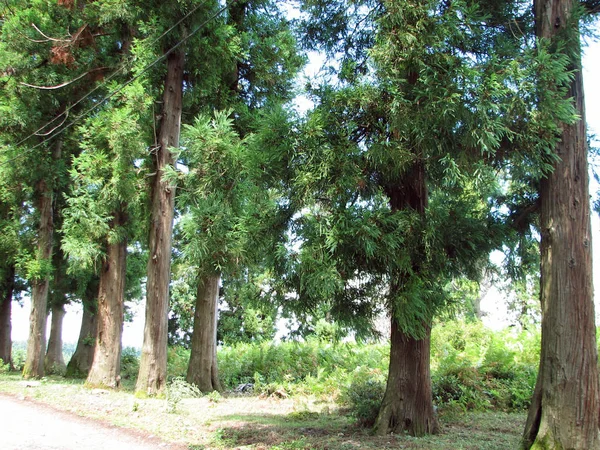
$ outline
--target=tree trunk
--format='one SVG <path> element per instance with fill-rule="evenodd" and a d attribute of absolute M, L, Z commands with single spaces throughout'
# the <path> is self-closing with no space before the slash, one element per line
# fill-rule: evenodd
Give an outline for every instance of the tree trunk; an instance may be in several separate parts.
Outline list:
<path fill-rule="evenodd" d="M 425 335 L 418 340 L 399 328 L 392 310 L 390 361 L 386 391 L 375 425 L 376 434 L 382 435 L 393 433 L 408 433 L 413 436 L 421 436 L 438 432 L 439 428 L 433 406 L 431 377 L 430 372 L 430 345 L 431 323 L 424 324 Z M 424 220 L 428 199 L 424 164 L 418 158 L 396 184 L 386 186 L 385 191 L 390 200 L 390 206 L 393 211 L 404 210 L 415 210 Z M 407 274 L 397 274 L 391 285 L 392 293 L 401 291 L 403 287 L 403 279 Z M 413 276 L 419 276 L 420 270 L 419 256 L 413 255 Z"/>
<path fill-rule="evenodd" d="M 575 125 L 562 125 L 562 139 L 556 149 L 561 161 L 555 164 L 554 171 L 540 182 L 541 264 L 540 292 L 542 312 L 542 338 L 539 374 L 524 433 L 524 447 L 540 449 L 600 449 L 600 431 L 599 414 L 600 408 L 598 363 L 593 295 L 590 214 L 588 181 L 587 144 L 580 47 L 578 30 L 569 30 L 577 2 L 570 0 L 538 0 L 535 4 L 536 32 L 539 37 L 553 39 L 559 33 L 570 36 L 568 52 L 571 58 L 574 75 L 568 96 L 573 99 L 581 118 Z"/>
<path fill-rule="evenodd" d="M 199 277 L 194 317 L 193 333 L 191 343 L 191 351 L 187 374 L 187 382 L 196 385 L 203 392 L 219 391 L 222 389 L 219 381 L 216 354 L 216 339 L 218 312 L 218 302 L 220 273 Z"/>
<path fill-rule="evenodd" d="M 93 361 L 97 332 L 97 315 L 95 311 L 95 307 L 93 308 L 84 302 L 84 306 L 81 327 L 76 349 L 67 366 L 66 375 L 72 377 L 87 377 Z"/>
<path fill-rule="evenodd" d="M 376 423 L 376 432 L 381 435 L 390 433 L 401 434 L 407 433 L 413 436 L 421 436 L 435 433 L 439 431 L 432 400 L 432 388 L 430 370 L 430 344 L 431 328 L 427 329 L 426 336 L 421 339 L 416 339 L 400 330 L 394 318 L 392 317 L 390 361 L 386 391 Z"/>
<path fill-rule="evenodd" d="M 127 243 L 124 238 L 122 242 L 108 243 L 106 258 L 101 267 L 98 296 L 97 327 L 96 343 L 93 360 L 86 382 L 86 386 L 116 388 L 120 383 L 120 363 L 122 346 L 121 342 L 123 327 L 126 268 Z M 116 212 L 113 226 L 118 227 L 125 224 L 126 219 L 122 213 Z"/>
<path fill-rule="evenodd" d="M 45 370 L 47 374 L 64 374 L 66 370 L 66 366 L 63 355 L 62 349 L 63 345 L 62 336 L 63 321 L 66 313 L 63 304 L 53 304 L 52 307 L 51 330 L 45 358 Z"/>
<path fill-rule="evenodd" d="M 9 364 L 11 369 L 13 368 L 11 355 L 12 345 L 11 337 L 12 325 L 11 321 L 12 305 L 12 300 L 14 288 L 15 268 L 12 264 L 7 270 L 6 276 L 2 286 L 0 301 L 0 358 L 5 364 Z"/>
<path fill-rule="evenodd" d="M 184 52 L 177 51 L 169 55 L 167 61 L 167 70 L 163 98 L 163 108 L 158 147 L 152 157 L 156 161 L 151 193 L 152 199 L 149 244 L 149 258 L 147 270 L 147 287 L 144 335 L 136 392 L 145 395 L 156 395 L 161 393 L 165 387 L 166 379 L 170 271 L 172 232 L 173 226 L 175 187 L 163 180 L 165 167 L 175 165 L 174 156 L 170 150 L 178 147 L 181 123 L 183 83 Z"/>
<path fill-rule="evenodd" d="M 46 343 L 46 331 L 47 309 L 49 286 L 49 278 L 46 274 L 41 277 L 31 280 L 31 301 L 30 324 L 26 359 L 23 370 L 23 378 L 40 378 L 44 376 L 44 362 Z M 54 222 L 53 217 L 53 188 L 44 177 L 36 186 L 37 208 L 39 215 L 39 221 L 37 233 L 37 261 L 43 265 L 50 264 L 52 259 Z M 53 155 L 55 161 L 60 158 L 63 142 L 59 140 L 56 144 Z"/>

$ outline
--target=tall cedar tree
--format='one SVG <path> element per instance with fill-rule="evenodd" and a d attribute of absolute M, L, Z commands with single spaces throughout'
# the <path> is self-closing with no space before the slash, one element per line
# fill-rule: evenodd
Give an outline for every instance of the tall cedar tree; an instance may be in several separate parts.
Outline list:
<path fill-rule="evenodd" d="M 92 365 L 95 349 L 98 323 L 97 316 L 98 279 L 95 275 L 92 279 L 83 284 L 85 290 L 81 295 L 83 310 L 82 321 L 76 348 L 67 365 L 66 372 L 66 377 L 79 377 L 86 378 Z"/>
<path fill-rule="evenodd" d="M 25 286 L 19 286 L 17 275 L 17 264 L 22 251 L 24 237 L 21 231 L 23 211 L 23 200 L 25 196 L 18 174 L 19 170 L 15 170 L 8 160 L 15 155 L 11 152 L 3 152 L 0 157 L 0 216 L 0 339 L 0 359 L 12 366 L 11 349 L 12 351 L 11 333 L 12 327 L 11 316 L 13 300 Z"/>
<path fill-rule="evenodd" d="M 73 107 L 68 113 L 74 118 L 84 104 L 75 105 L 76 100 L 87 92 L 91 84 L 102 77 L 106 67 L 98 66 L 96 40 L 98 29 L 88 22 L 89 8 L 71 8 L 71 4 L 46 2 L 34 4 L 14 1 L 4 3 L 1 43 L 3 94 L 3 143 L 20 144 L 20 148 L 9 148 L 21 166 L 28 168 L 23 173 L 23 189 L 27 194 L 24 204 L 27 209 L 34 212 L 32 226 L 29 218 L 23 222 L 22 237 L 35 226 L 35 246 L 29 256 L 20 258 L 18 266 L 30 283 L 32 305 L 27 357 L 24 369 L 24 377 L 41 377 L 44 373 L 43 363 L 46 343 L 46 323 L 49 282 L 52 275 L 52 256 L 55 238 L 55 227 L 53 216 L 58 192 L 64 190 L 67 177 L 66 165 L 76 147 L 69 137 L 70 130 L 57 137 L 57 131 L 67 123 L 67 117 L 58 115 Z"/>
<path fill-rule="evenodd" d="M 190 360 L 187 375 L 188 382 L 196 384 L 204 391 L 219 389 L 216 355 L 216 346 L 219 284 L 222 271 L 230 278 L 263 257 L 264 244 L 276 229 L 260 225 L 257 219 L 264 219 L 275 210 L 273 186 L 265 181 L 277 171 L 277 167 L 267 167 L 261 159 L 272 150 L 250 145 L 250 138 L 242 140 L 239 135 L 244 136 L 268 125 L 260 120 L 268 110 L 280 109 L 281 104 L 290 100 L 293 94 L 292 81 L 303 61 L 297 50 L 290 26 L 275 2 L 260 0 L 230 2 L 226 22 L 240 43 L 239 51 L 223 74 L 221 95 L 217 103 L 231 108 L 230 113 L 236 120 L 227 119 L 227 113 L 216 113 L 214 119 L 201 117 L 187 131 L 186 146 L 189 150 L 188 158 L 190 170 L 185 189 L 194 195 L 183 195 L 181 204 L 187 211 L 185 235 L 188 239 L 184 252 L 194 256 L 190 263 L 198 266 L 198 280 Z"/>
<path fill-rule="evenodd" d="M 121 341 L 127 281 L 127 244 L 135 233 L 135 225 L 140 226 L 140 195 L 143 176 L 135 163 L 142 160 L 148 135 L 141 123 L 150 123 L 150 96 L 145 94 L 143 80 L 138 80 L 125 87 L 117 85 L 138 69 L 130 60 L 132 43 L 132 23 L 137 22 L 136 9 L 131 7 L 132 13 L 122 10 L 120 6 L 106 7 L 96 3 L 85 4 L 86 26 L 97 31 L 93 38 L 95 63 L 111 74 L 112 83 L 102 83 L 88 98 L 97 108 L 93 115 L 86 116 L 72 132 L 76 134 L 77 150 L 70 173 L 70 188 L 67 196 L 62 233 L 62 248 L 69 260 L 69 275 L 79 278 L 80 292 L 95 285 L 94 278 L 98 275 L 96 316 L 97 326 L 95 350 L 87 378 L 87 385 L 113 388 L 119 386 Z M 120 94 L 107 101 L 103 98 L 118 86 Z"/>
<path fill-rule="evenodd" d="M 379 434 L 405 432 L 416 436 L 437 431 L 429 371 L 429 336 L 434 316 L 448 304 L 448 284 L 456 276 L 478 277 L 489 251 L 502 242 L 501 215 L 489 200 L 500 193 L 495 171 L 504 166 L 509 153 L 515 165 L 522 161 L 542 173 L 554 143 L 553 120 L 539 117 L 529 89 L 545 54 L 535 61 L 526 36 L 514 34 L 512 24 L 527 25 L 527 19 L 512 2 L 362 2 L 356 3 L 308 1 L 305 5 L 312 18 L 325 17 L 309 26 L 309 43 L 317 43 L 334 54 L 341 54 L 337 86 L 322 86 L 313 90 L 320 105 L 308 120 L 304 140 L 306 154 L 298 158 L 304 168 L 297 177 L 299 194 L 312 201 L 298 221 L 302 243 L 296 277 L 303 303 L 316 304 L 319 298 L 332 297 L 333 309 L 355 321 L 369 310 L 365 296 L 382 292 L 392 319 L 391 358 L 386 392 L 375 427 Z M 559 100 L 554 107 L 563 113 L 566 107 Z"/>
<path fill-rule="evenodd" d="M 549 42 L 553 51 L 566 55 L 572 75 L 565 83 L 568 88 L 566 95 L 573 103 L 580 118 L 573 123 L 563 123 L 560 129 L 560 141 L 555 148 L 558 158 L 551 174 L 541 180 L 539 190 L 541 242 L 541 267 L 540 294 L 542 310 L 542 335 L 540 368 L 524 434 L 524 447 L 539 449 L 591 449 L 600 447 L 600 393 L 593 293 L 591 240 L 586 128 L 579 34 L 579 17 L 581 12 L 575 0 L 537 0 L 534 4 L 537 37 L 542 41 Z"/>

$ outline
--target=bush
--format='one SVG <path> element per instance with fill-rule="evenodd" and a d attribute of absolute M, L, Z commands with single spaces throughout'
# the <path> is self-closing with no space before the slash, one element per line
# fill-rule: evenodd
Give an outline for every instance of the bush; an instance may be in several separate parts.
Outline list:
<path fill-rule="evenodd" d="M 315 340 L 304 342 L 286 342 L 282 343 L 238 344 L 221 348 L 218 353 L 218 364 L 222 382 L 227 389 L 233 389 L 242 383 L 255 383 L 255 374 L 259 374 L 261 384 L 290 384 L 304 388 L 309 385 L 318 390 L 317 384 L 325 382 L 332 376 L 339 382 L 340 377 L 346 379 L 357 367 L 362 366 L 383 370 L 387 369 L 389 357 L 389 345 L 365 345 L 353 343 L 343 343 L 339 344 L 325 343 Z"/>
<path fill-rule="evenodd" d="M 132 347 L 126 347 L 122 349 L 121 358 L 121 380 L 136 380 L 139 370 L 139 351 Z"/>
<path fill-rule="evenodd" d="M 241 343 L 220 348 L 217 355 L 221 380 L 225 389 L 233 391 L 241 384 L 252 383 L 255 393 L 270 395 L 313 395 L 324 401 L 339 401 L 363 425 L 368 425 L 375 419 L 383 394 L 389 362 L 389 346 L 380 344 L 340 343 L 310 339 L 306 342 L 260 343 Z M 540 332 L 492 331 L 478 322 L 454 321 L 436 325 L 433 330 L 431 360 L 434 402 L 441 408 L 449 407 L 470 410 L 496 409 L 506 411 L 521 411 L 528 408 L 536 379 L 540 344 Z M 171 347 L 168 354 L 168 378 L 185 376 L 190 351 L 180 347 Z M 134 368 L 137 374 L 137 355 Z"/>
<path fill-rule="evenodd" d="M 174 377 L 167 386 L 166 395 L 168 413 L 177 413 L 177 407 L 183 398 L 198 398 L 202 396 L 202 392 L 194 385 L 187 383 L 183 377 Z"/>
<path fill-rule="evenodd" d="M 181 346 L 174 346 L 168 348 L 167 359 L 167 370 L 168 378 L 181 377 L 185 378 L 187 373 L 187 369 L 190 357 L 190 350 L 185 348 Z"/>
<path fill-rule="evenodd" d="M 384 396 L 386 385 L 385 377 L 381 371 L 364 369 L 359 367 L 353 374 L 351 383 L 341 391 L 340 402 L 347 407 L 351 416 L 355 418 L 358 424 L 363 427 L 372 427 L 375 422 Z"/>
<path fill-rule="evenodd" d="M 525 332 L 517 333 L 513 330 L 494 331 L 486 328 L 479 322 L 467 323 L 456 321 L 439 325 L 433 329 L 432 344 L 433 390 L 435 402 L 440 406 L 459 407 L 464 410 L 482 410 L 491 408 L 506 411 L 524 410 L 528 408 L 535 384 L 539 354 L 539 332 Z"/>

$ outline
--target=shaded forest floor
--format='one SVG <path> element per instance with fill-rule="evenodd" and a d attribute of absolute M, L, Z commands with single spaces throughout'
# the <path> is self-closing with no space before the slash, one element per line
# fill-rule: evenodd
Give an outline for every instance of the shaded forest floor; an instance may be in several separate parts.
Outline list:
<path fill-rule="evenodd" d="M 333 404 L 319 402 L 310 397 L 284 398 L 246 395 L 242 396 L 212 394 L 198 398 L 138 399 L 127 388 L 117 391 L 86 389 L 82 381 L 51 377 L 38 382 L 23 381 L 19 373 L 0 374 L 0 393 L 8 394 L 27 401 L 42 403 L 56 409 L 117 426 L 135 430 L 190 449 L 327 449 L 331 450 L 352 449 L 452 449 L 493 450 L 518 448 L 525 417 L 522 413 L 443 411 L 439 414 L 443 432 L 439 435 L 418 439 L 405 436 L 374 437 L 366 430 L 359 428 Z"/>

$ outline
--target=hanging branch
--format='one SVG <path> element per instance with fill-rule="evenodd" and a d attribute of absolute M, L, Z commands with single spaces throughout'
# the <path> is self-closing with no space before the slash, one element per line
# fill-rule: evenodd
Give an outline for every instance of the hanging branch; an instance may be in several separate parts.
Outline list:
<path fill-rule="evenodd" d="M 69 116 L 69 112 L 68 110 L 65 112 L 60 114 L 65 116 L 64 117 L 64 118 L 61 122 L 61 123 L 56 126 L 49 131 L 45 133 L 41 133 L 37 132 L 33 134 L 44 137 L 49 135 L 59 128 L 65 123 Z M 60 115 L 59 116 L 56 117 L 60 117 Z"/>
<path fill-rule="evenodd" d="M 71 40 L 69 39 L 60 39 L 52 38 L 43 33 L 34 23 L 31 23 L 31 26 L 41 35 L 48 41 L 58 42 L 65 43 L 71 42 Z"/>
<path fill-rule="evenodd" d="M 101 68 L 96 68 L 86 72 L 75 78 L 69 81 L 53 86 L 42 86 L 34 85 L 23 82 L 19 82 L 21 85 L 32 88 L 43 90 L 53 90 L 62 88 L 67 86 L 96 71 L 103 70 L 107 69 L 107 67 L 99 67 Z"/>

